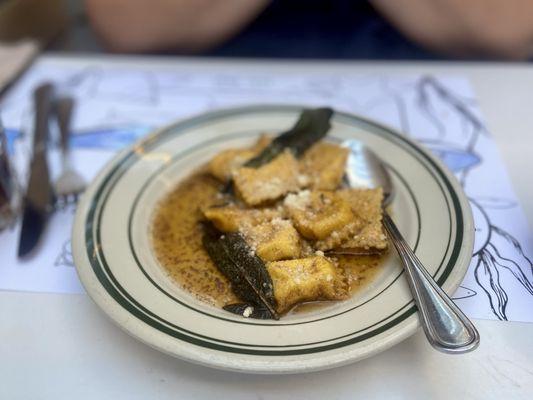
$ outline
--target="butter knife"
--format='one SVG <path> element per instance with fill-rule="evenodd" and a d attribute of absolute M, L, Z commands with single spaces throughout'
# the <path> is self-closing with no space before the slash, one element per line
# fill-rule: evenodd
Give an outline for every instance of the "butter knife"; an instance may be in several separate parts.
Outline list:
<path fill-rule="evenodd" d="M 23 213 L 18 252 L 18 257 L 23 257 L 27 255 L 34 249 L 38 242 L 46 225 L 47 220 L 53 204 L 54 196 L 51 184 L 46 152 L 49 133 L 49 118 L 52 106 L 53 88 L 52 84 L 46 83 L 37 88 L 34 92 L 34 98 L 35 114 L 34 129 L 33 152 L 30 167 L 30 172 L 28 184 L 23 206 Z"/>

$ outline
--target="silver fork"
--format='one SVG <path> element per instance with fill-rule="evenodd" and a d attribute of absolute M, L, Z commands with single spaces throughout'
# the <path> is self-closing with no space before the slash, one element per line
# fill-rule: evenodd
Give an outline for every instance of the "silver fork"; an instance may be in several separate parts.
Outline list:
<path fill-rule="evenodd" d="M 72 114 L 74 106 L 74 99 L 70 97 L 63 97 L 57 99 L 55 103 L 55 111 L 57 118 L 60 135 L 60 140 L 62 156 L 62 172 L 54 184 L 55 193 L 58 206 L 64 206 L 70 203 L 76 203 L 80 194 L 86 189 L 86 183 L 83 177 L 76 171 L 72 165 L 70 153 L 70 127 Z"/>

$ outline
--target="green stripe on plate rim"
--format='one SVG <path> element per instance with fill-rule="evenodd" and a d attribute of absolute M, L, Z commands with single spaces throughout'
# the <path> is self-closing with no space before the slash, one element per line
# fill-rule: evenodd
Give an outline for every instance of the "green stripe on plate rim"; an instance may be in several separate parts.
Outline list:
<path fill-rule="evenodd" d="M 235 347 L 224 341 L 195 334 L 177 326 L 179 332 L 153 318 L 159 318 L 134 300 L 120 285 L 112 275 L 99 242 L 99 224 L 104 203 L 110 192 L 108 185 L 117 180 L 111 180 L 117 171 L 126 169 L 138 158 L 133 150 L 124 155 L 104 178 L 97 190 L 88 211 L 85 227 L 86 236 L 87 256 L 94 273 L 104 289 L 125 310 L 153 328 L 180 340 L 209 349 L 233 353 L 266 356 L 283 356 L 316 353 L 336 349 L 354 344 L 380 334 L 395 326 L 414 314 L 416 307 L 410 302 L 385 319 L 389 318 L 402 311 L 407 305 L 413 305 L 397 317 L 371 331 L 341 342 L 301 349 L 269 350 Z M 350 125 L 365 126 L 384 138 L 402 147 L 418 159 L 423 161 L 434 169 L 443 181 L 452 200 L 456 218 L 456 237 L 451 256 L 443 272 L 437 281 L 439 285 L 443 284 L 451 272 L 460 253 L 463 236 L 463 215 L 459 199 L 446 175 L 434 161 L 424 152 L 388 128 L 362 118 L 336 112 L 334 117 L 347 120 Z M 182 134 L 189 128 L 224 117 L 232 117 L 253 112 L 299 112 L 305 107 L 293 106 L 252 106 L 236 109 L 214 112 L 177 123 L 141 141 L 136 147 L 142 146 L 146 148 L 163 143 L 170 138 Z M 453 227 L 450 214 L 450 236 Z M 100 197 L 107 192 L 103 203 Z M 360 332 L 358 331 L 344 336 L 351 336 Z M 219 342 L 213 343 L 203 338 Z M 442 186 L 438 178 L 437 183 Z M 197 337 L 186 334 L 191 333 Z M 236 344 L 242 346 L 247 344 Z"/>

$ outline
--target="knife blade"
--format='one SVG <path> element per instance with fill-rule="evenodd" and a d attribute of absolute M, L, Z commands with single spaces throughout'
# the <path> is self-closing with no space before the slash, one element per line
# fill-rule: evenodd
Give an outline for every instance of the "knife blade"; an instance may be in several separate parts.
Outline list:
<path fill-rule="evenodd" d="M 48 123 L 52 105 L 53 87 L 51 83 L 46 83 L 39 86 L 34 92 L 35 117 L 34 126 L 33 152 L 30 167 L 30 174 L 26 194 L 24 200 L 22 224 L 20 235 L 18 251 L 18 256 L 23 257 L 27 255 L 34 249 L 38 242 L 46 225 L 47 219 L 52 207 L 54 196 L 51 184 L 46 151 L 49 132 L 49 127 Z"/>

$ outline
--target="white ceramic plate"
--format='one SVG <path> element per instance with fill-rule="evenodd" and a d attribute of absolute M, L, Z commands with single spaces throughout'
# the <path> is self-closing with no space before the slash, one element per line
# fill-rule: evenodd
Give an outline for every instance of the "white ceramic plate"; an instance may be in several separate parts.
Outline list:
<path fill-rule="evenodd" d="M 267 321 L 242 318 L 198 301 L 171 282 L 158 264 L 150 245 L 149 228 L 154 206 L 181 179 L 222 149 L 250 144 L 263 132 L 278 133 L 294 125 L 302 108 L 293 106 L 253 106 L 208 113 L 175 124 L 156 132 L 114 158 L 93 182 L 79 205 L 73 232 L 73 252 L 78 273 L 88 293 L 107 315 L 130 334 L 154 348 L 183 359 L 209 366 L 246 372 L 275 373 L 300 372 L 331 368 L 358 360 L 384 350 L 413 334 L 419 326 L 418 316 L 402 269 L 395 254 L 388 259 L 382 273 L 369 285 L 350 299 L 322 309 L 284 317 L 279 321 Z M 390 129 L 362 118 L 335 112 L 329 138 L 336 141 L 357 140 L 364 142 L 388 163 L 397 191 L 392 207 L 393 218 L 418 256 L 445 291 L 451 293 L 459 286 L 469 264 L 473 243 L 473 224 L 469 205 L 457 182 L 441 163 L 417 145 Z"/>

